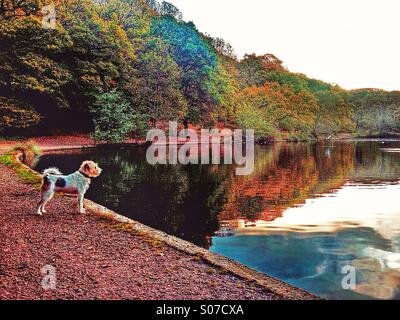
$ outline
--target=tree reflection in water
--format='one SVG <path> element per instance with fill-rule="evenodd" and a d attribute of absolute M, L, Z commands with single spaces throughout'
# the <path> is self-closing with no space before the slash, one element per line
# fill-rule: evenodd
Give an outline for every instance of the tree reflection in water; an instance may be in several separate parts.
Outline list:
<path fill-rule="evenodd" d="M 363 187 L 373 191 L 370 196 L 379 203 L 381 194 L 377 191 L 393 185 L 392 195 L 399 191 L 400 163 L 399 142 L 357 141 L 308 144 L 304 143 L 277 143 L 273 145 L 256 147 L 255 168 L 251 176 L 236 176 L 234 165 L 163 165 L 151 166 L 146 161 L 146 147 L 100 147 L 93 150 L 43 155 L 35 167 L 40 170 L 49 166 L 57 166 L 65 173 L 75 171 L 83 160 L 90 159 L 98 162 L 103 169 L 103 175 L 94 181 L 88 193 L 89 198 L 141 222 L 238 260 L 260 270 L 327 297 L 352 297 L 358 293 L 340 292 L 337 270 L 344 262 L 366 267 L 363 277 L 385 283 L 398 283 L 392 269 L 387 273 L 371 271 L 375 266 L 377 252 L 386 256 L 400 251 L 398 230 L 394 229 L 389 237 L 381 232 L 373 221 L 396 223 L 392 220 L 400 214 L 394 199 L 384 198 L 385 208 L 394 214 L 389 217 L 381 216 L 376 221 L 374 213 L 361 205 L 354 207 L 349 199 L 363 203 L 361 192 Z M 378 292 L 373 294 L 368 281 L 358 287 L 359 294 L 377 297 L 394 297 L 397 293 Z M 360 215 L 355 216 L 345 211 L 346 206 Z"/>

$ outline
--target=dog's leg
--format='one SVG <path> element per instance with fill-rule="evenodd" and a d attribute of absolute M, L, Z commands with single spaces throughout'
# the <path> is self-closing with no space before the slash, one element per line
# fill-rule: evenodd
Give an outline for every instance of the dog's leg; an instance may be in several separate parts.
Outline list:
<path fill-rule="evenodd" d="M 41 194 L 41 199 L 38 205 L 37 212 L 38 215 L 41 215 L 46 212 L 44 209 L 44 207 L 47 203 L 53 196 L 54 193 L 51 191 L 49 190 Z"/>
<path fill-rule="evenodd" d="M 83 206 L 84 200 L 84 193 L 78 193 L 78 213 L 83 214 L 86 212 L 86 211 Z"/>
<path fill-rule="evenodd" d="M 47 199 L 46 199 L 42 205 L 42 210 L 41 208 L 42 213 L 46 213 L 45 207 L 49 201 L 53 198 L 54 194 L 53 192 L 52 195 L 51 193 Z"/>
<path fill-rule="evenodd" d="M 45 196 L 41 195 L 41 199 L 39 203 L 38 202 L 37 211 L 37 215 L 42 215 L 42 213 L 41 208 L 44 202 L 44 197 Z"/>

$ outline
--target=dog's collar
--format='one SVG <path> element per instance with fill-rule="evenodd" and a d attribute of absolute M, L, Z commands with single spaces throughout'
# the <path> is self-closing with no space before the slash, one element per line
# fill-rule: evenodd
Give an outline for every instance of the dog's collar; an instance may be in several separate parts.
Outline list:
<path fill-rule="evenodd" d="M 85 173 L 80 171 L 77 172 L 86 178 L 89 179 L 91 179 L 91 177 Z"/>

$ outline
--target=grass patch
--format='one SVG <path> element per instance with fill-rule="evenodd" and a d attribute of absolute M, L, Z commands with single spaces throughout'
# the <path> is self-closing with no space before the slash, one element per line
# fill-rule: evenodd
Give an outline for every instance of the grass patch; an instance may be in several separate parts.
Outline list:
<path fill-rule="evenodd" d="M 202 256 L 198 255 L 194 255 L 192 260 L 198 262 L 202 262 L 203 260 Z"/>
<path fill-rule="evenodd" d="M 227 270 L 227 269 L 223 267 L 219 267 L 219 272 L 224 275 L 227 274 L 231 273 Z"/>
<path fill-rule="evenodd" d="M 92 211 L 94 214 L 94 215 L 98 220 L 108 222 L 114 222 L 113 218 L 109 214 L 105 214 L 94 211 Z M 90 211 L 92 210 L 88 210 Z"/>
<path fill-rule="evenodd" d="M 136 230 L 132 231 L 135 235 L 136 236 L 140 238 L 145 242 L 156 248 L 161 248 L 165 246 L 165 242 L 162 241 L 152 237 L 139 231 L 134 231 Z"/>
<path fill-rule="evenodd" d="M 25 137 L 21 136 L 0 136 L 0 141 L 6 141 L 4 142 L 11 141 L 21 141 L 25 139 Z"/>
<path fill-rule="evenodd" d="M 127 223 L 115 223 L 116 224 L 112 224 L 110 227 L 115 230 L 130 233 L 134 232 L 134 230 L 131 224 Z"/>
<path fill-rule="evenodd" d="M 212 275 L 216 274 L 217 272 L 214 268 L 210 267 L 207 271 L 207 274 Z"/>
<path fill-rule="evenodd" d="M 153 238 L 147 237 L 143 238 L 144 241 L 149 244 L 153 246 L 154 247 L 160 248 L 164 247 L 165 243 L 164 242 Z"/>
<path fill-rule="evenodd" d="M 42 154 L 40 147 L 37 145 L 32 141 L 27 141 L 29 142 L 19 143 L 14 146 L 10 148 L 11 152 L 22 152 L 25 158 L 27 158 L 31 156 L 38 156 Z"/>
<path fill-rule="evenodd" d="M 23 182 L 33 186 L 39 188 L 41 184 L 41 177 L 39 176 L 34 172 L 30 170 L 29 170 L 20 164 L 15 158 L 15 152 L 13 153 L 11 152 L 4 155 L 0 155 L 0 163 L 10 168 L 16 172 Z"/>
<path fill-rule="evenodd" d="M 134 230 L 132 226 L 129 223 L 129 225 L 132 229 L 132 231 L 131 231 L 136 237 L 140 238 L 147 243 L 155 247 L 160 248 L 165 246 L 165 242 L 162 241 L 157 239 L 150 236 L 144 232 L 138 230 Z"/>
<path fill-rule="evenodd" d="M 24 166 L 15 158 L 18 153 L 22 153 L 22 161 L 29 164 L 34 162 L 37 156 L 41 154 L 40 149 L 34 142 L 30 141 L 23 143 L 19 143 L 12 147 L 10 149 L 6 154 L 0 156 L 0 163 L 10 168 L 16 172 L 23 182 L 38 188 L 40 187 L 42 179 L 38 174 Z"/>
<path fill-rule="evenodd" d="M 152 237 L 143 232 L 134 229 L 134 227 L 129 223 L 114 223 L 109 226 L 109 227 L 114 230 L 120 231 L 133 234 L 145 242 L 157 248 L 161 248 L 165 246 L 165 242 L 162 241 Z"/>

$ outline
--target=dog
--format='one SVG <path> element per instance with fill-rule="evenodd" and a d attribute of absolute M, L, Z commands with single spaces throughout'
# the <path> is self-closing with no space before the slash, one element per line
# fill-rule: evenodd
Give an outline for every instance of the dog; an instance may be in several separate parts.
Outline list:
<path fill-rule="evenodd" d="M 84 198 L 85 194 L 89 188 L 91 181 L 91 179 L 100 176 L 102 170 L 94 161 L 84 161 L 80 167 L 79 170 L 72 174 L 65 176 L 56 168 L 49 168 L 43 171 L 42 176 L 43 180 L 41 188 L 41 199 L 37 208 L 37 215 L 41 216 L 44 213 L 46 213 L 45 206 L 53 197 L 55 192 L 60 192 L 71 195 L 77 195 L 78 203 L 78 213 L 82 214 L 86 212 L 83 206 Z"/>

